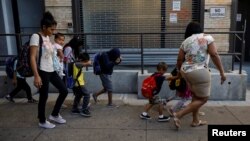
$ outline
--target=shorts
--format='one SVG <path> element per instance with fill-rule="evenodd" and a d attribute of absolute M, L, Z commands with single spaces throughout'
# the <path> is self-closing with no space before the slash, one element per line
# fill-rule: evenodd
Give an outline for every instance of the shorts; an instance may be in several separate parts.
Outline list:
<path fill-rule="evenodd" d="M 155 97 L 149 99 L 149 104 L 153 104 L 152 105 L 163 103 L 162 102 L 161 98 L 157 95 L 153 96 Z"/>
<path fill-rule="evenodd" d="M 103 88 L 104 86 L 105 91 L 112 92 L 113 92 L 112 82 L 111 79 L 111 75 L 104 74 L 100 74 L 100 78 L 102 82 Z"/>

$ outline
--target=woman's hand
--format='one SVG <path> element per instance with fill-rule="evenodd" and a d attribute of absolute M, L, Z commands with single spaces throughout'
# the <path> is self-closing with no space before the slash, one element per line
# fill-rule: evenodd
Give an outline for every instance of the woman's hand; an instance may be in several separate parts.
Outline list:
<path fill-rule="evenodd" d="M 41 88 L 42 84 L 42 80 L 41 80 L 40 76 L 35 76 L 34 79 L 34 86 L 37 88 Z"/>
<path fill-rule="evenodd" d="M 223 84 L 226 79 L 226 76 L 223 74 L 221 74 L 221 84 Z"/>

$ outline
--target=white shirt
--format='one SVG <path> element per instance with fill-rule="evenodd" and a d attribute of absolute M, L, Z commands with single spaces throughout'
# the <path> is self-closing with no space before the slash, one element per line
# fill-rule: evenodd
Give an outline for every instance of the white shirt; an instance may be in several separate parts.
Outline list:
<path fill-rule="evenodd" d="M 52 72 L 54 71 L 53 64 L 53 59 L 52 61 L 53 56 L 54 48 L 50 40 L 49 36 L 42 36 L 43 40 L 42 49 L 42 54 L 40 63 L 40 67 L 38 66 L 40 69 L 41 70 L 45 71 L 46 72 Z M 40 47 L 39 44 L 39 35 L 37 34 L 33 34 L 31 37 L 30 42 L 30 46 L 38 46 L 38 51 Z M 38 55 L 39 57 L 39 52 L 39 50 L 37 56 Z"/>
<path fill-rule="evenodd" d="M 209 57 L 208 52 L 208 45 L 214 42 L 214 38 L 210 35 L 206 35 L 202 33 L 198 34 L 194 34 L 183 41 L 180 48 L 185 52 L 185 61 L 182 65 L 182 67 L 181 69 L 185 72 L 190 72 L 197 69 L 204 68 L 204 66 L 208 66 L 207 65 Z"/>

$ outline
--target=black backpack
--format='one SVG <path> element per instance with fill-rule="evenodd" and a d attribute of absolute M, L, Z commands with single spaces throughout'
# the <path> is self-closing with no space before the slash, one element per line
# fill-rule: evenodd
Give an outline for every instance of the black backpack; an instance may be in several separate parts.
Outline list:
<path fill-rule="evenodd" d="M 186 80 L 183 78 L 179 78 L 177 79 L 171 80 L 169 84 L 169 88 L 172 90 L 177 90 L 181 92 L 184 92 L 186 89 L 187 85 L 186 84 Z M 174 68 L 174 69 L 171 73 L 172 76 L 176 76 L 177 74 L 177 68 Z"/>
<path fill-rule="evenodd" d="M 29 42 L 31 41 L 29 41 L 27 42 L 23 45 L 20 53 L 18 57 L 17 68 L 16 66 L 17 70 L 17 71 L 21 76 L 25 77 L 29 77 L 33 76 L 33 73 L 30 62 L 30 47 Z M 43 41 L 42 37 L 39 33 L 35 33 L 39 35 L 39 54 L 37 64 L 38 64 L 37 67 L 40 67 L 40 63 L 42 54 L 42 47 Z"/>

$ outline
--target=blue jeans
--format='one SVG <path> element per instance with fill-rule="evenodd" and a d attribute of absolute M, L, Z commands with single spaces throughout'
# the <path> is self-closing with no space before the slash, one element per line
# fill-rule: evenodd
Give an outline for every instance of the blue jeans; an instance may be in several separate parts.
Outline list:
<path fill-rule="evenodd" d="M 78 106 L 82 97 L 83 97 L 83 100 L 82 109 L 86 109 L 88 106 L 90 99 L 90 94 L 87 89 L 83 86 L 76 86 L 78 87 L 73 87 L 73 92 L 75 96 L 73 105 L 73 109 L 78 109 Z"/>

